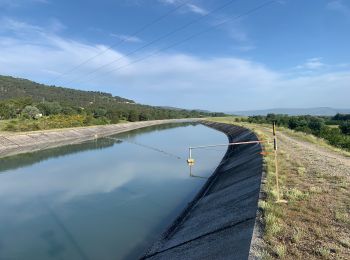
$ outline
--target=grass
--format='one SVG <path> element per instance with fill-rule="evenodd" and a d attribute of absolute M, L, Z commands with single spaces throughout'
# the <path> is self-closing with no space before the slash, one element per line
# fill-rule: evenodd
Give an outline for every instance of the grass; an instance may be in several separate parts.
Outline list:
<path fill-rule="evenodd" d="M 276 244 L 275 251 L 276 255 L 280 258 L 284 258 L 286 253 L 286 246 L 282 244 L 278 244 L 277 246 Z"/>
<path fill-rule="evenodd" d="M 257 134 L 260 140 L 271 140 L 263 145 L 266 152 L 264 159 L 264 168 L 266 175 L 263 186 L 264 199 L 259 201 L 259 208 L 262 213 L 262 220 L 264 245 L 256 255 L 261 259 L 346 259 L 350 254 L 350 188 L 349 178 L 342 176 L 334 176 L 326 169 L 319 167 L 319 162 L 322 158 L 310 157 L 306 151 L 297 151 L 292 142 L 281 145 L 278 156 L 280 179 L 280 194 L 282 198 L 288 200 L 288 204 L 276 203 L 277 197 L 274 160 L 272 143 L 271 126 L 245 123 L 236 118 L 214 118 L 209 120 L 239 125 L 249 128 Z M 342 155 L 349 156 L 348 152 L 332 147 L 323 140 L 310 135 L 282 128 L 277 129 L 284 134 L 292 138 Z M 335 161 L 333 167 L 337 167 L 337 161 Z M 306 152 L 301 156 L 299 152 Z"/>
<path fill-rule="evenodd" d="M 291 240 L 292 238 L 292 243 L 298 244 L 298 242 L 299 244 L 301 240 L 305 234 L 305 231 L 303 229 L 295 227 L 292 236 Z"/>
<path fill-rule="evenodd" d="M 309 193 L 307 192 L 303 192 L 299 190 L 296 188 L 292 188 L 286 192 L 286 198 L 290 201 L 294 202 L 295 201 L 306 200 L 309 195 Z"/>
<path fill-rule="evenodd" d="M 328 248 L 320 246 L 321 247 L 317 247 L 315 251 L 316 254 L 324 258 L 328 258 L 330 256 L 330 252 Z"/>
<path fill-rule="evenodd" d="M 305 167 L 299 167 L 298 166 L 297 171 L 300 176 L 303 176 L 304 175 L 306 171 Z"/>
<path fill-rule="evenodd" d="M 0 131 L 4 131 L 3 130 L 5 127 L 10 121 L 11 120 L 0 120 Z"/>

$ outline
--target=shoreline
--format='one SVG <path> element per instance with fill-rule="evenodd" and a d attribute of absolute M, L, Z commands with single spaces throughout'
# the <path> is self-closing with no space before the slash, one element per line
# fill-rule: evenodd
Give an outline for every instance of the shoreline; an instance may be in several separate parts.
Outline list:
<path fill-rule="evenodd" d="M 0 158 L 47 149 L 71 144 L 75 144 L 107 136 L 129 131 L 156 125 L 175 123 L 197 122 L 200 119 L 169 119 L 165 120 L 158 120 L 135 122 L 123 123 L 110 125 L 94 126 L 71 128 L 67 128 L 46 130 L 16 133 L 6 132 L 0 132 Z"/>

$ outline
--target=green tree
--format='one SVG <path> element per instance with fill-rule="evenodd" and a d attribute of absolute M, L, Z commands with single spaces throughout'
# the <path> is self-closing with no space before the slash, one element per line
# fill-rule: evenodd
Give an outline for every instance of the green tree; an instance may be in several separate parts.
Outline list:
<path fill-rule="evenodd" d="M 138 113 L 136 112 L 138 111 L 132 110 L 129 112 L 128 119 L 128 121 L 133 122 L 138 121 L 139 117 Z"/>
<path fill-rule="evenodd" d="M 324 120 L 321 119 L 316 117 L 312 117 L 312 119 L 311 117 L 308 123 L 308 127 L 314 132 L 312 133 L 318 134 L 324 126 L 325 124 Z"/>
<path fill-rule="evenodd" d="M 40 110 L 36 107 L 34 106 L 26 106 L 22 111 L 22 116 L 29 119 L 34 119 L 40 114 Z"/>
<path fill-rule="evenodd" d="M 107 110 L 103 108 L 99 108 L 95 109 L 93 113 L 95 118 L 103 117 L 107 114 Z"/>
<path fill-rule="evenodd" d="M 119 122 L 120 120 L 120 112 L 116 110 L 109 110 L 108 112 L 107 110 L 106 116 L 110 121 L 113 124 L 115 124 Z"/>
<path fill-rule="evenodd" d="M 339 127 L 343 134 L 350 135 L 350 120 L 348 121 L 344 121 L 346 122 L 341 123 Z"/>
<path fill-rule="evenodd" d="M 8 102 L 1 102 L 0 105 L 0 119 L 8 119 L 15 118 L 17 116 L 17 112 L 15 106 L 12 104 Z"/>
<path fill-rule="evenodd" d="M 42 102 L 37 105 L 38 109 L 45 115 L 47 116 L 50 115 L 56 115 L 60 113 L 61 113 L 62 109 L 61 105 L 57 102 Z"/>

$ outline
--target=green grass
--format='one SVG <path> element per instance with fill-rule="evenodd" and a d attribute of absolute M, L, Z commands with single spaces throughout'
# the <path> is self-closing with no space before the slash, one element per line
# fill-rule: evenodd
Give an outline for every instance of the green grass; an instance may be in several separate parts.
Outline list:
<path fill-rule="evenodd" d="M 271 126 L 246 123 L 228 117 L 211 119 L 209 120 L 238 125 L 251 129 L 257 134 L 260 140 L 271 140 L 263 145 L 267 154 L 264 158 L 264 170 L 266 175 L 262 188 L 265 195 L 259 202 L 259 208 L 262 213 L 263 239 L 264 245 L 257 256 L 261 259 L 345 259 L 349 252 L 350 242 L 346 230 L 350 230 L 349 214 L 350 196 L 348 179 L 330 175 L 320 168 L 315 170 L 318 162 L 317 158 L 313 161 L 301 161 L 287 149 L 278 153 L 279 159 L 281 197 L 288 200 L 288 204 L 276 203 L 277 197 L 274 160 L 272 142 Z M 278 127 L 278 131 L 299 141 L 308 142 L 332 151 L 349 157 L 349 153 L 331 146 L 321 139 L 314 136 Z M 290 149 L 295 149 L 293 142 Z M 342 230 L 346 233 L 338 232 Z"/>

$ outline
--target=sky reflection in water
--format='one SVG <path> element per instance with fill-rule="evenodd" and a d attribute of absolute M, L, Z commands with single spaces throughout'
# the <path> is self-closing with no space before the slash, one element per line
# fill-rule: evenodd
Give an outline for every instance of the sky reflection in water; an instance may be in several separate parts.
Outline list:
<path fill-rule="evenodd" d="M 167 125 L 138 130 L 114 136 L 116 138 L 125 139 L 156 148 L 181 157 L 180 159 L 128 142 L 119 143 L 110 139 L 102 139 L 81 144 L 68 146 L 30 154 L 16 156 L 0 160 L 0 224 L 0 259 L 134 259 L 150 245 L 193 197 L 203 184 L 205 179 L 191 178 L 185 161 L 189 145 L 197 145 L 228 142 L 226 136 L 221 133 L 200 125 Z M 225 151 L 225 148 L 212 150 L 195 150 L 196 163 L 192 173 L 202 176 L 209 176 L 219 163 Z"/>

